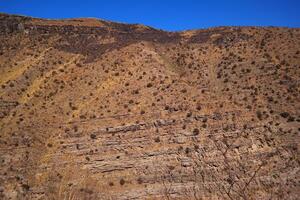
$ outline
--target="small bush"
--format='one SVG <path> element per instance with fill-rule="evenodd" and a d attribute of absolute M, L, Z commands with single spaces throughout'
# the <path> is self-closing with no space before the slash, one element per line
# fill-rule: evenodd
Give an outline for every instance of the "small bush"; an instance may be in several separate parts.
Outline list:
<path fill-rule="evenodd" d="M 143 182 L 142 178 L 140 176 L 137 180 L 138 184 L 142 184 Z"/>
<path fill-rule="evenodd" d="M 182 93 L 186 93 L 187 91 L 187 89 L 182 89 L 181 91 Z"/>
<path fill-rule="evenodd" d="M 146 86 L 149 88 L 153 86 L 153 84 L 152 83 L 148 83 Z"/>
<path fill-rule="evenodd" d="M 125 180 L 122 178 L 121 177 L 120 184 L 120 185 L 124 185 L 125 184 Z"/>
<path fill-rule="evenodd" d="M 161 142 L 160 141 L 160 138 L 158 137 L 157 137 L 153 140 L 157 143 Z"/>
<path fill-rule="evenodd" d="M 280 113 L 280 116 L 284 118 L 285 118 L 289 117 L 289 113 L 287 112 L 284 112 Z"/>
<path fill-rule="evenodd" d="M 263 115 L 262 115 L 261 111 L 257 111 L 256 114 L 258 119 L 261 120 L 263 119 Z"/>
<path fill-rule="evenodd" d="M 194 128 L 193 133 L 195 135 L 199 135 L 199 129 L 198 128 Z"/>
<path fill-rule="evenodd" d="M 114 183 L 113 182 L 109 182 L 109 186 L 114 186 Z"/>
<path fill-rule="evenodd" d="M 91 139 L 96 139 L 96 135 L 92 133 L 90 136 Z"/>

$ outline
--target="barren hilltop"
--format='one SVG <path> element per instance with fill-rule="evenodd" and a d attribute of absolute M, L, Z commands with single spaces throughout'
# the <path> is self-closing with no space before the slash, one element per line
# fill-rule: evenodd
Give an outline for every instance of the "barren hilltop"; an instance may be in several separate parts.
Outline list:
<path fill-rule="evenodd" d="M 47 20 L 14 15 L 0 14 L 0 199 L 99 199 L 103 200 L 154 199 L 298 199 L 300 188 L 299 134 L 300 129 L 300 28 L 254 27 L 224 27 L 176 32 L 168 32 L 137 24 L 123 24 L 94 19 Z"/>

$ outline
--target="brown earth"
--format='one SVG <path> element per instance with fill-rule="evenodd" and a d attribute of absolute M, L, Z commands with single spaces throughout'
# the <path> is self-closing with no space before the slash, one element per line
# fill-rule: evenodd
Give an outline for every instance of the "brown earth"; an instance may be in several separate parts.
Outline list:
<path fill-rule="evenodd" d="M 300 28 L 254 27 L 224 27 L 178 32 L 168 32 L 137 24 L 133 25 L 109 22 L 95 19 L 46 20 L 12 15 L 0 14 L 0 192 L 0 199 L 166 199 L 298 199 L 300 194 L 299 148 L 300 116 Z"/>

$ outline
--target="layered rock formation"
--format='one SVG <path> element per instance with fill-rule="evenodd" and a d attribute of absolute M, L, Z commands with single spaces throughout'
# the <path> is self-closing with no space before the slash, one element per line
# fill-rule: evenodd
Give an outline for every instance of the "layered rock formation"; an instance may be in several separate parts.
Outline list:
<path fill-rule="evenodd" d="M 167 32 L 140 25 L 129 25 L 92 19 L 46 20 L 1 14 L 0 23 L 0 199 L 7 199 L 293 199 L 298 199 L 299 186 L 300 74 L 300 29 L 270 27 L 266 28 L 250 27 L 225 27 L 179 32 Z"/>

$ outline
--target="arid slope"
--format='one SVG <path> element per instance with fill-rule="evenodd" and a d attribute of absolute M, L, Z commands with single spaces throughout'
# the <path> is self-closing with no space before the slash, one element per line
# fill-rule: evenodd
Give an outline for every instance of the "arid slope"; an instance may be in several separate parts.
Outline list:
<path fill-rule="evenodd" d="M 47 20 L 0 14 L 0 199 L 298 199 L 300 190 L 299 153 L 300 111 L 300 29 L 287 28 L 225 27 L 179 32 L 168 32 L 141 25 L 130 25 L 91 19 Z"/>

